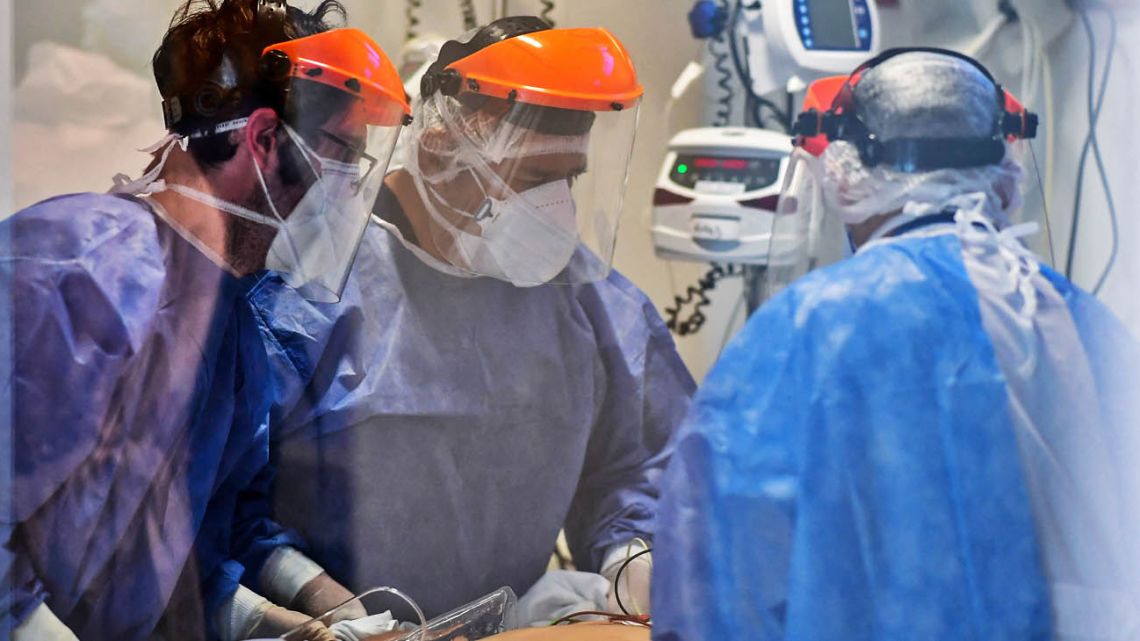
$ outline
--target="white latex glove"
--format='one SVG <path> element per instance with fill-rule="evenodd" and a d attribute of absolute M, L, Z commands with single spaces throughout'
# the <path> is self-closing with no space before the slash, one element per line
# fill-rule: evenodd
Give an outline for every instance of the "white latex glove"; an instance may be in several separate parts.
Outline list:
<path fill-rule="evenodd" d="M 607 609 L 612 612 L 619 613 L 627 612 L 632 615 L 650 615 L 650 588 L 652 569 L 652 553 L 644 554 L 634 559 L 621 571 L 622 567 L 629 558 L 647 549 L 644 545 L 636 543 L 614 546 L 607 555 L 603 568 L 602 574 L 610 583 L 607 595 Z M 621 570 L 620 585 L 617 584 L 619 571 Z M 621 601 L 619 606 L 618 595 Z"/>
<path fill-rule="evenodd" d="M 578 612 L 592 610 L 605 610 L 609 582 L 600 574 L 559 570 L 555 570 L 544 575 L 517 603 L 508 616 L 508 627 L 512 629 L 516 628 L 545 626 L 562 617 Z"/>
<path fill-rule="evenodd" d="M 11 641 L 78 641 L 73 632 L 63 624 L 45 604 L 41 603 L 23 623 L 12 631 Z"/>
<path fill-rule="evenodd" d="M 392 616 L 390 611 L 353 620 L 341 621 L 330 626 L 329 628 L 339 641 L 364 641 L 374 636 L 393 631 L 397 629 L 398 623 Z"/>

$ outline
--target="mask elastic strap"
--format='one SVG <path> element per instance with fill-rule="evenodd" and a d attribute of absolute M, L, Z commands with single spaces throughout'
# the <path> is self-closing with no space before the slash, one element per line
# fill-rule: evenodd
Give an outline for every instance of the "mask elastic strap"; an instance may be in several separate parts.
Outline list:
<path fill-rule="evenodd" d="M 294 261 L 299 263 L 301 254 L 296 246 L 293 238 L 289 235 L 285 220 L 280 214 L 274 202 L 259 164 L 254 158 L 253 165 L 259 182 L 271 211 L 278 222 L 279 233 L 285 234 L 289 250 L 292 252 Z M 308 151 L 305 144 L 287 123 L 283 123 L 287 134 L 298 147 L 314 175 L 319 184 L 321 175 L 308 157 Z M 325 186 L 321 185 L 322 191 Z"/>
<path fill-rule="evenodd" d="M 217 197 L 211 194 L 183 185 L 166 183 L 165 181 L 157 181 L 154 186 L 161 187 L 155 191 L 171 191 L 211 207 L 253 222 L 279 229 L 283 227 L 283 223 L 258 212 Z"/>
<path fill-rule="evenodd" d="M 279 226 L 283 226 L 285 221 L 276 207 L 267 185 L 262 171 L 255 158 L 252 161 L 257 178 L 265 196 L 270 209 Z"/>
<path fill-rule="evenodd" d="M 320 158 L 295 131 L 289 124 L 283 123 L 285 129 L 287 134 L 301 152 L 302 156 L 312 172 L 314 176 L 318 181 L 322 177 L 322 173 L 313 162 L 310 157 Z"/>
<path fill-rule="evenodd" d="M 184 152 L 188 149 L 189 139 L 176 133 L 169 133 L 156 143 L 139 150 L 141 153 L 154 154 L 161 150 L 162 154 L 158 163 L 149 171 L 136 180 L 132 180 L 128 175 L 122 173 L 116 174 L 113 178 L 113 185 L 108 193 L 137 195 L 148 192 L 156 182 L 176 145 Z"/>
<path fill-rule="evenodd" d="M 134 195 L 146 193 L 156 184 L 158 177 L 163 170 L 175 146 L 179 147 L 184 152 L 188 151 L 189 140 L 230 132 L 241 129 L 247 126 L 249 118 L 241 118 L 220 123 L 210 128 L 200 130 L 186 136 L 171 132 L 167 133 L 161 140 L 137 151 L 152 155 L 162 150 L 162 157 L 155 167 L 136 180 L 132 180 L 128 175 L 122 173 L 116 174 L 113 178 L 113 186 L 108 192 L 114 194 L 129 194 Z"/>

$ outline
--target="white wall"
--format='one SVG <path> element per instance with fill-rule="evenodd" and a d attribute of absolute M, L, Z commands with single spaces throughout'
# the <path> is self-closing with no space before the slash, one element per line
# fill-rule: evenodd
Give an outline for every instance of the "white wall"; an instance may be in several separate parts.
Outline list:
<path fill-rule="evenodd" d="M 11 145 L 11 91 L 13 71 L 13 52 L 15 48 L 12 38 L 13 9 L 11 0 L 0 0 L 0 215 L 12 209 L 12 183 L 11 183 L 13 152 Z"/>

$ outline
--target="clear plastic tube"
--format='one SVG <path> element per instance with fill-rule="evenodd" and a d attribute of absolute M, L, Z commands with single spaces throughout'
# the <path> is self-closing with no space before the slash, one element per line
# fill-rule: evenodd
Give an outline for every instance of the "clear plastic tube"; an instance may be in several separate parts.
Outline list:
<path fill-rule="evenodd" d="M 290 631 L 281 637 L 284 641 L 305 641 L 303 635 L 305 630 L 314 622 L 328 623 L 334 619 L 334 615 L 339 611 L 355 603 L 363 603 L 364 598 L 380 593 L 390 593 L 408 603 L 415 612 L 420 622 L 420 627 L 415 632 L 404 637 L 408 641 L 427 639 L 427 620 L 422 610 L 414 600 L 398 589 L 385 586 L 370 589 L 335 607 L 323 614 Z"/>

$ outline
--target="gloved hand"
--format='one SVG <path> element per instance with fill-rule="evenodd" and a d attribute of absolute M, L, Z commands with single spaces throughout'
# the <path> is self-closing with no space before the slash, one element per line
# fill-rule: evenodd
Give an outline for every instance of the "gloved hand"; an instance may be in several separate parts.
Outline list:
<path fill-rule="evenodd" d="M 316 621 L 310 622 L 313 618 L 305 614 L 277 606 L 270 606 L 248 636 L 252 639 L 282 637 L 296 628 L 304 626 L 301 630 L 288 635 L 285 641 L 338 641 L 337 637 L 322 623 Z"/>
<path fill-rule="evenodd" d="M 332 578 L 324 571 L 304 585 L 289 605 L 291 609 L 317 617 L 335 608 L 339 608 L 331 615 L 330 624 L 342 621 L 352 621 L 368 618 L 367 610 L 359 600 L 346 603 L 356 596 Z"/>
<path fill-rule="evenodd" d="M 354 620 L 338 622 L 328 627 L 339 641 L 368 641 L 376 636 L 396 630 L 398 623 L 392 616 L 390 612 L 386 612 L 379 614 L 365 617 Z"/>
<path fill-rule="evenodd" d="M 607 598 L 607 607 L 609 611 L 617 613 L 627 613 L 633 615 L 650 615 L 650 589 L 652 569 L 651 553 L 642 554 L 628 563 L 623 572 L 622 567 L 629 558 L 649 548 L 636 544 L 615 546 L 607 557 L 602 574 L 610 583 Z M 617 574 L 621 571 L 620 582 Z"/>
<path fill-rule="evenodd" d="M 274 603 L 283 604 L 294 610 L 318 617 L 354 598 L 354 594 L 334 580 L 317 564 L 300 552 L 288 546 L 283 546 L 274 550 L 262 568 L 258 579 L 266 597 Z M 357 619 L 368 615 L 362 604 L 355 602 L 338 609 L 332 621 Z"/>
<path fill-rule="evenodd" d="M 74 633 L 61 622 L 51 611 L 46 604 L 41 603 L 27 618 L 24 622 L 13 630 L 11 634 L 11 641 L 79 641 Z"/>
<path fill-rule="evenodd" d="M 604 610 L 609 583 L 605 578 L 598 574 L 560 570 L 555 570 L 547 573 L 522 597 L 508 615 L 507 627 L 512 629 L 524 627 L 536 627 L 548 625 L 553 621 L 576 612 Z"/>

